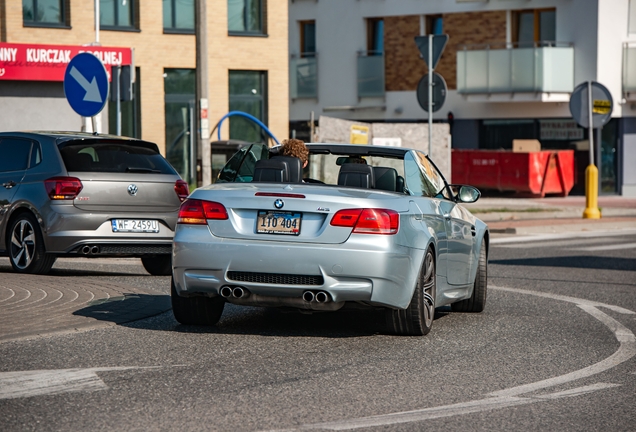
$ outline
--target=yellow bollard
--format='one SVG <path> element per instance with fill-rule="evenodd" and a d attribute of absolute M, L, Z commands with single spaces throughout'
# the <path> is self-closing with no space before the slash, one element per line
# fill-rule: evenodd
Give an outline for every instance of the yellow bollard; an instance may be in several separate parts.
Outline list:
<path fill-rule="evenodd" d="M 601 214 L 598 208 L 598 170 L 596 166 L 592 164 L 587 166 L 585 174 L 586 207 L 583 213 L 583 218 L 596 219 L 601 219 Z"/>

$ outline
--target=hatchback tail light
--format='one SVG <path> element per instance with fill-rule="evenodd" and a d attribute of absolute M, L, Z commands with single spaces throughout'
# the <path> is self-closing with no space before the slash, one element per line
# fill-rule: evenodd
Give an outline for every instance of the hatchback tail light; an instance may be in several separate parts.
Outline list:
<path fill-rule="evenodd" d="M 189 194 L 189 188 L 188 183 L 183 180 L 177 180 L 175 183 L 174 189 L 181 202 L 185 201 L 185 200 Z"/>
<path fill-rule="evenodd" d="M 45 187 L 48 195 L 51 200 L 74 200 L 84 187 L 78 178 L 72 177 L 63 177 L 53 177 L 44 181 Z"/>
<path fill-rule="evenodd" d="M 399 227 L 399 213 L 393 210 L 387 209 L 345 209 L 337 212 L 333 217 L 330 223 L 333 226 L 348 227 L 353 228 L 353 233 L 366 234 L 377 234 L 388 235 L 397 234 Z"/>
<path fill-rule="evenodd" d="M 203 225 L 207 224 L 207 220 L 224 220 L 228 219 L 227 209 L 220 203 L 202 200 L 192 199 L 188 199 L 181 204 L 177 222 L 177 223 L 184 224 L 194 224 Z"/>

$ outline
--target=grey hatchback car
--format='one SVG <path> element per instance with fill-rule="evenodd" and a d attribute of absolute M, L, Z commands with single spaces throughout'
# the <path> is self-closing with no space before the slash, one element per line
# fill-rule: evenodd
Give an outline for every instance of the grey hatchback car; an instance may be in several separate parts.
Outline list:
<path fill-rule="evenodd" d="M 117 136 L 72 132 L 1 132 L 0 138 L 0 254 L 8 256 L 14 271 L 22 273 L 45 274 L 50 270 L 57 257 L 140 257 L 145 269 L 152 275 L 170 275 L 172 242 L 180 205 L 189 195 L 188 185 L 160 153 L 157 145 L 150 142 Z"/>

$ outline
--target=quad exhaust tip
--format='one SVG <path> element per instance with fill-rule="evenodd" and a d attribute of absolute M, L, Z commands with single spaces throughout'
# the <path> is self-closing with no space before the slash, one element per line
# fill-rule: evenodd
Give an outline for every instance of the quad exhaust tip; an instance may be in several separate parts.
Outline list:
<path fill-rule="evenodd" d="M 249 291 L 241 287 L 237 287 L 223 286 L 220 291 L 220 295 L 225 298 L 231 298 L 229 297 L 238 298 L 244 298 L 249 296 Z"/>
<path fill-rule="evenodd" d="M 303 300 L 307 302 L 310 302 L 325 303 L 330 301 L 330 296 L 327 292 L 323 291 L 319 291 L 315 293 L 311 291 L 305 291 L 302 296 Z"/>

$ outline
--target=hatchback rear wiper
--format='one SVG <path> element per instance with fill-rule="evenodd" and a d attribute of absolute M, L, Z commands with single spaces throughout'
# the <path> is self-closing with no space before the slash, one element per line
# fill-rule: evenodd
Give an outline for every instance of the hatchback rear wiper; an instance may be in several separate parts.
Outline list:
<path fill-rule="evenodd" d="M 135 167 L 127 167 L 125 172 L 136 173 L 161 173 L 161 170 L 147 168 Z"/>

